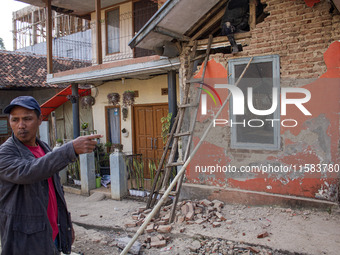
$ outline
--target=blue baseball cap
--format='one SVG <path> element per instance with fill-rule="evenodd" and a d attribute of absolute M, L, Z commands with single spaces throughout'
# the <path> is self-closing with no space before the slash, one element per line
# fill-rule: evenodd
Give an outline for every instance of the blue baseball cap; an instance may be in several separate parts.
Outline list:
<path fill-rule="evenodd" d="M 19 96 L 11 101 L 11 103 L 4 109 L 4 113 L 9 114 L 10 114 L 11 110 L 16 106 L 20 106 L 31 110 L 38 110 L 40 114 L 42 112 L 38 103 L 33 97 L 29 96 Z"/>

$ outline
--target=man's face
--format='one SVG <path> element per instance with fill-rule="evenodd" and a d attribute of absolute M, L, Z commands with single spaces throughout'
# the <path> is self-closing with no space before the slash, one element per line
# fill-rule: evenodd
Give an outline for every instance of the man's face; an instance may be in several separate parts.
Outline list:
<path fill-rule="evenodd" d="M 26 108 L 18 106 L 16 106 L 11 110 L 9 118 L 10 125 L 14 134 L 23 144 L 31 146 L 35 146 L 36 144 L 36 134 L 41 123 L 42 122 L 41 117 L 39 119 L 34 111 L 35 110 L 30 110 Z"/>

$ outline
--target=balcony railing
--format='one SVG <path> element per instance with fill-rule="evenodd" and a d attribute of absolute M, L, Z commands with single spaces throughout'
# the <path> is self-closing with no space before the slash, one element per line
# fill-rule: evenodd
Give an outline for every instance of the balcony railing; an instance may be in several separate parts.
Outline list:
<path fill-rule="evenodd" d="M 61 72 L 97 64 L 96 55 L 96 37 L 95 39 L 96 29 L 95 22 L 83 20 L 66 15 L 53 12 L 52 16 L 53 26 L 52 56 L 56 59 L 52 63 L 62 63 L 63 67 L 53 65 L 53 73 Z M 108 37 L 107 21 L 101 23 L 102 37 L 102 49 L 103 63 L 139 57 L 154 55 L 153 51 L 138 49 L 133 50 L 128 46 L 128 42 L 132 39 L 134 35 L 149 19 L 157 10 L 157 6 L 148 6 L 148 5 L 133 12 L 130 11 L 124 12 L 120 9 L 119 18 L 119 27 L 112 33 Z M 46 28 L 44 27 L 46 23 L 46 16 L 45 9 L 36 7 L 33 11 L 30 9 L 24 17 L 17 18 L 15 36 L 17 39 L 16 51 L 25 52 L 29 52 L 40 55 L 46 55 Z M 32 24 L 29 23 L 30 18 L 26 16 L 32 13 L 39 17 L 39 22 Z"/>

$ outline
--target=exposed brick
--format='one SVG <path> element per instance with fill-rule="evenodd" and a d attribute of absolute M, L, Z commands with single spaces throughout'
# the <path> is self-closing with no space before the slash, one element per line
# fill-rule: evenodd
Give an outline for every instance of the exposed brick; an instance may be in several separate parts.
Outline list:
<path fill-rule="evenodd" d="M 151 242 L 150 245 L 152 247 L 160 248 L 166 246 L 166 240 L 159 240 L 161 241 Z"/>
<path fill-rule="evenodd" d="M 158 226 L 157 232 L 162 233 L 170 233 L 172 228 L 171 225 L 160 225 L 162 226 Z"/>

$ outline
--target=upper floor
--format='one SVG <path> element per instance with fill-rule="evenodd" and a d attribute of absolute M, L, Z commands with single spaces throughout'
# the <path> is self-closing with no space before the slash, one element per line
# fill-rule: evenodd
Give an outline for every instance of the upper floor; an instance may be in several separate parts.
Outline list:
<path fill-rule="evenodd" d="M 43 52 L 47 53 L 48 63 L 47 68 L 51 78 L 57 71 L 56 67 L 53 67 L 52 58 L 57 57 L 80 59 L 84 61 L 90 61 L 92 65 L 100 65 L 118 61 L 150 56 L 154 55 L 154 51 L 139 48 L 131 49 L 127 44 L 134 36 L 158 10 L 164 1 L 160 0 L 132 0 L 128 1 L 120 0 L 111 1 L 105 0 L 72 0 L 64 1 L 50 0 L 45 2 L 34 0 L 19 0 L 35 6 L 24 12 L 14 14 L 13 19 L 13 30 L 16 33 L 14 37 L 15 45 L 25 51 L 29 51 L 40 54 Z M 21 32 L 25 30 L 26 37 Z M 88 72 L 85 69 L 79 72 Z"/>

